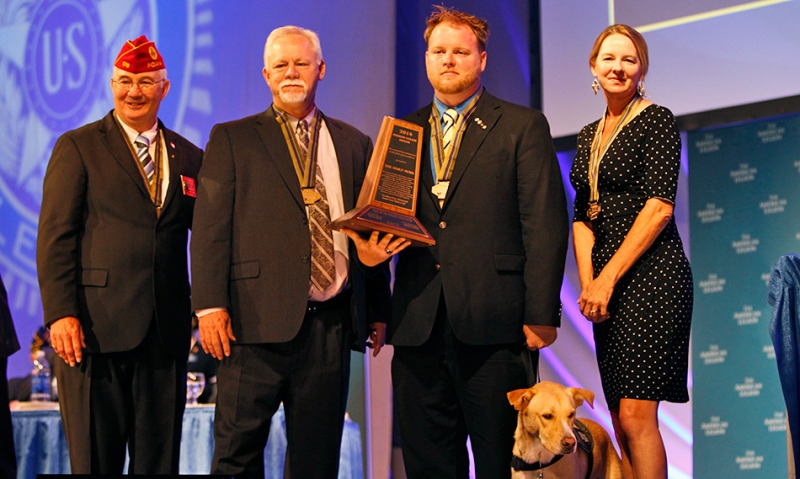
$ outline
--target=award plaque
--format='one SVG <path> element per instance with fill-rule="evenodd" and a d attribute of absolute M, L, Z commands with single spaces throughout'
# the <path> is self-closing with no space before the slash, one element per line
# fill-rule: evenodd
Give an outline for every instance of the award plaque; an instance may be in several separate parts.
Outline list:
<path fill-rule="evenodd" d="M 421 154 L 423 127 L 387 116 L 383 120 L 375 147 L 357 203 L 357 207 L 329 224 L 333 230 L 345 228 L 368 233 L 374 230 L 406 238 L 412 242 L 412 246 L 426 246 L 435 244 L 435 240 L 415 217 Z"/>

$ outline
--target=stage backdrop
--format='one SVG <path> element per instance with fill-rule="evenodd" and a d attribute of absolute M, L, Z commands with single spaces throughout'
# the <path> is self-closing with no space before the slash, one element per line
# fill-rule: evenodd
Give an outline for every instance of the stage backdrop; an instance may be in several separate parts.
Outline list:
<path fill-rule="evenodd" d="M 43 175 L 55 139 L 63 132 L 102 117 L 112 106 L 109 84 L 110 66 L 122 43 L 143 33 L 156 40 L 166 59 L 172 90 L 161 107 L 161 120 L 203 148 L 213 124 L 258 112 L 266 108 L 271 98 L 261 75 L 263 42 L 270 30 L 283 24 L 296 24 L 319 31 L 328 71 L 318 92 L 318 103 L 325 112 L 348 121 L 375 138 L 382 115 L 403 115 L 430 101 L 433 95 L 424 73 L 422 31 L 432 0 L 298 0 L 294 2 L 223 0 L 0 0 L 0 270 L 9 290 L 17 328 L 25 349 L 42 316 L 35 266 L 35 242 Z M 492 25 L 485 83 L 492 94 L 526 105 L 531 89 L 527 22 L 530 6 L 538 3 L 525 0 L 453 0 L 445 3 L 487 17 Z M 557 344 L 543 352 L 542 377 L 592 389 L 599 395 L 593 415 L 611 429 L 599 384 L 589 325 L 574 306 L 579 289 L 571 252 L 562 297 L 566 313 Z M 671 463 L 670 478 L 677 479 L 692 477 L 691 406 L 670 404 L 662 406 L 660 415 Z M 779 252 L 758 266 L 759 298 L 747 301 L 753 311 L 761 311 L 758 344 L 768 347 L 765 275 Z M 575 102 L 595 105 L 591 115 L 575 114 L 577 126 L 597 119 L 603 110 L 586 86 L 562 97 L 561 110 L 575 112 Z M 559 41 L 596 33 L 600 26 L 586 29 L 576 24 L 588 17 L 575 9 L 570 26 L 557 32 Z M 10 357 L 9 375 L 25 375 L 31 364 L 24 351 Z M 768 180 L 758 175 L 749 185 L 759 202 L 772 204 L 769 189 L 756 182 Z M 688 200 L 679 198 L 676 213 L 687 249 L 690 242 L 685 225 Z M 769 382 L 756 376 L 754 382 L 772 385 L 773 397 L 779 397 L 775 372 Z M 712 254 L 692 254 L 692 262 L 719 258 L 716 248 Z M 708 284 L 710 274 L 696 268 L 697 285 Z M 783 411 L 779 406 L 761 419 L 778 428 L 774 414 Z M 719 355 L 734 355 L 735 348 L 716 342 Z M 560 155 L 565 181 L 572 155 Z M 758 347 L 747 361 L 770 359 Z M 650 89 L 655 102 L 665 101 L 656 83 Z M 363 369 L 354 361 L 354 381 L 363 380 Z M 797 184 L 797 168 L 780 178 Z M 692 211 L 693 222 L 700 208 L 708 216 L 705 200 Z M 731 431 L 719 442 L 731 442 L 740 437 Z M 749 168 L 729 167 L 744 179 Z M 585 72 L 585 56 L 574 62 Z M 698 342 L 698 354 L 711 348 Z M 776 204 L 790 197 L 778 192 Z M 679 195 L 687 191 L 683 174 Z M 731 55 L 735 52 L 719 48 L 720 55 Z M 694 401 L 713 402 L 719 395 Z M 780 454 L 786 447 L 769 446 Z M 726 273 L 714 272 L 724 283 Z M 728 185 L 717 194 L 730 194 Z M 755 448 L 755 462 L 763 448 Z M 363 426 L 364 416 L 353 418 Z M 731 419 L 718 414 L 720 423 Z M 769 435 L 777 441 L 782 432 Z M 734 310 L 747 313 L 744 305 Z M 695 314 L 698 325 L 705 319 Z M 693 333 L 700 338 L 700 325 Z M 584 51 L 591 45 L 581 41 Z M 588 406 L 580 414 L 590 415 Z"/>
<path fill-rule="evenodd" d="M 738 478 L 787 478 L 787 460 L 785 407 L 778 377 L 774 351 L 768 330 L 772 309 L 767 303 L 768 282 L 771 269 L 780 256 L 800 250 L 800 116 L 791 116 L 724 128 L 694 132 L 689 135 L 692 264 L 695 283 L 695 302 L 693 332 L 694 395 L 693 399 L 694 475 L 695 479 Z"/>

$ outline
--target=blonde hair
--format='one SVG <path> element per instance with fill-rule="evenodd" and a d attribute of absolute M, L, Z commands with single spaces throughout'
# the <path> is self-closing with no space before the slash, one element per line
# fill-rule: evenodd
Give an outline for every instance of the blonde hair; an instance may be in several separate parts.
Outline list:
<path fill-rule="evenodd" d="M 641 77 L 645 78 L 649 65 L 648 48 L 644 38 L 640 33 L 630 26 L 622 24 L 616 24 L 608 27 L 602 31 L 600 35 L 596 39 L 589 58 L 590 67 L 594 67 L 603 41 L 610 36 L 616 34 L 620 34 L 625 36 L 631 40 L 636 50 L 641 67 Z"/>

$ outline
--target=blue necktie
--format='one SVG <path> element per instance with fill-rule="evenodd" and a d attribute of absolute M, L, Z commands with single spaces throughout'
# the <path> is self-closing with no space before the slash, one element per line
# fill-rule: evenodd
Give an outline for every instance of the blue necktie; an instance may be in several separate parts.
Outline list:
<path fill-rule="evenodd" d="M 459 115 L 455 109 L 449 108 L 443 113 L 442 118 L 443 125 L 442 128 L 442 142 L 445 158 L 448 158 L 452 149 L 456 129 L 454 127 Z"/>
<path fill-rule="evenodd" d="M 154 173 L 154 163 L 149 152 L 150 141 L 144 135 L 138 135 L 134 142 L 137 148 L 137 152 L 138 158 L 144 170 L 147 179 L 148 185 L 152 185 Z"/>

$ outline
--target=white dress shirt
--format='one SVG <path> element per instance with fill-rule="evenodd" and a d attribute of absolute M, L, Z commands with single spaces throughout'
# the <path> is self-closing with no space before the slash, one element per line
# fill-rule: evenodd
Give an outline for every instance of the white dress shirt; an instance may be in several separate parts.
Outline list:
<path fill-rule="evenodd" d="M 118 121 L 127 135 L 131 145 L 134 145 L 134 150 L 136 149 L 135 144 L 135 140 L 140 134 L 146 137 L 150 141 L 149 152 L 151 156 L 155 161 L 157 148 L 156 138 L 158 137 L 158 122 L 149 130 L 140 133 L 126 124 L 120 117 L 115 115 Z M 163 141 L 160 148 L 161 156 L 161 161 L 156 163 L 157 168 L 160 163 L 161 171 L 161 199 L 160 204 L 163 205 L 165 200 L 169 183 L 169 176 L 170 170 L 166 146 Z M 138 157 L 133 159 L 138 162 Z"/>

